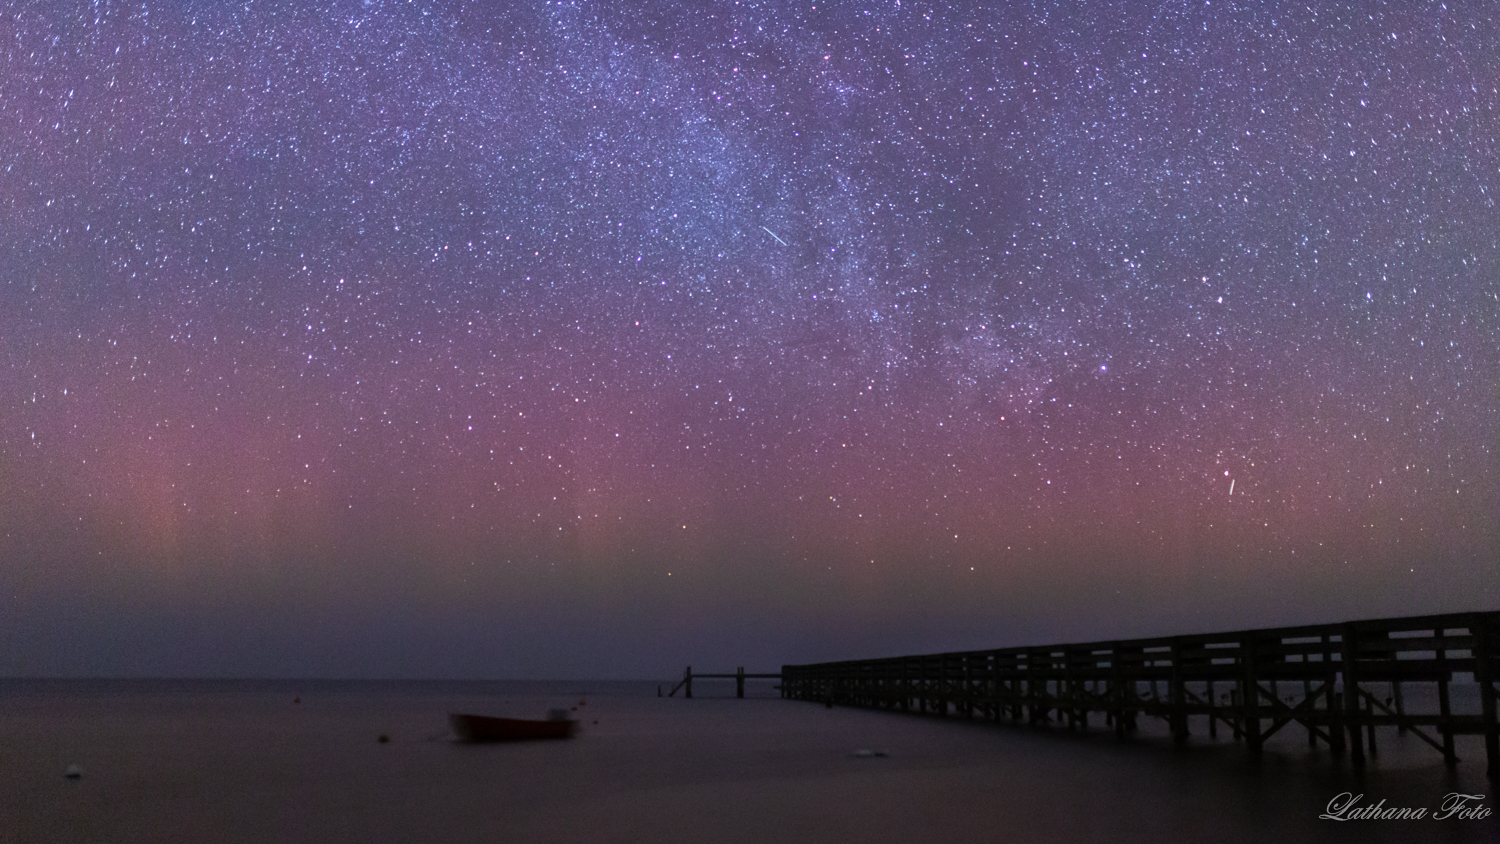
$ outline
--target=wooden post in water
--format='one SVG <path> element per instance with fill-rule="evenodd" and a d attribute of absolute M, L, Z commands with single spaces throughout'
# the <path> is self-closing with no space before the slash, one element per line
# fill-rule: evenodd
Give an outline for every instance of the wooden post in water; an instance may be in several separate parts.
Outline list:
<path fill-rule="evenodd" d="M 905 661 L 910 678 L 911 689 L 915 710 L 925 715 L 929 710 L 927 699 L 927 658 L 913 657 Z"/>
<path fill-rule="evenodd" d="M 1307 724 L 1308 738 L 1308 744 L 1310 748 L 1315 748 L 1317 744 L 1316 725 L 1315 721 L 1316 709 L 1310 677 L 1304 675 L 1303 682 L 1304 697 L 1301 702 L 1309 707 Z M 1308 663 L 1308 655 L 1304 653 L 1302 658 L 1304 663 Z"/>
<path fill-rule="evenodd" d="M 998 723 L 1003 720 L 1002 703 L 1003 682 L 1002 677 L 1001 657 L 997 654 L 990 654 L 987 663 L 989 670 L 988 688 L 991 701 L 991 719 Z"/>
<path fill-rule="evenodd" d="M 744 698 L 745 680 L 745 671 L 743 665 L 737 669 L 736 683 L 737 685 L 737 698 Z"/>
<path fill-rule="evenodd" d="M 1357 632 L 1353 624 L 1349 623 L 1342 626 L 1342 660 L 1341 664 L 1344 687 L 1343 713 L 1345 718 L 1347 738 L 1350 750 L 1352 763 L 1356 767 L 1363 767 L 1366 761 L 1363 746 L 1363 738 L 1360 726 L 1360 710 L 1357 661 Z"/>
<path fill-rule="evenodd" d="M 1496 655 L 1493 626 L 1486 620 L 1477 619 L 1475 623 L 1471 623 L 1470 630 L 1475 639 L 1473 654 L 1475 661 L 1475 678 L 1480 686 L 1481 704 L 1487 761 L 1487 773 L 1493 779 L 1500 779 L 1500 725 L 1497 720 L 1494 662 Z"/>
<path fill-rule="evenodd" d="M 962 675 L 963 692 L 962 703 L 963 713 L 966 718 L 972 719 L 974 712 L 974 695 L 971 658 L 965 657 L 962 662 Z"/>
<path fill-rule="evenodd" d="M 1137 728 L 1136 717 L 1136 709 L 1140 704 L 1139 689 L 1135 673 L 1144 666 L 1141 647 L 1118 642 L 1115 645 L 1116 662 L 1120 663 L 1117 699 L 1120 704 L 1115 716 L 1116 720 L 1117 738 L 1124 738 L 1126 734 L 1135 732 Z"/>
<path fill-rule="evenodd" d="M 1440 713 L 1442 720 L 1440 727 L 1443 743 L 1443 750 L 1446 764 L 1450 767 L 1455 766 L 1458 760 L 1454 748 L 1454 741 L 1451 726 L 1451 711 L 1449 691 L 1449 672 L 1447 664 L 1447 651 L 1441 639 L 1445 634 L 1445 628 L 1436 628 L 1433 635 L 1439 639 L 1436 654 L 1439 666 L 1439 679 L 1438 684 Z"/>
<path fill-rule="evenodd" d="M 1025 686 L 1020 672 L 1024 669 L 1025 663 L 1024 654 L 1012 657 L 1010 668 L 1010 678 L 1007 682 L 1009 701 L 1009 716 L 1012 721 L 1019 723 L 1025 718 Z"/>
<path fill-rule="evenodd" d="M 1113 727 L 1115 731 L 1117 741 L 1124 739 L 1124 727 L 1123 720 L 1120 715 L 1123 704 L 1121 688 L 1120 647 L 1119 643 L 1112 643 L 1110 647 L 1110 674 L 1107 683 L 1107 695 L 1108 707 L 1106 711 L 1106 726 Z"/>
<path fill-rule="evenodd" d="M 1336 689 L 1337 675 L 1333 667 L 1332 659 L 1331 636 L 1324 632 L 1321 636 L 1323 647 L 1323 659 L 1325 670 L 1325 682 L 1326 694 L 1325 709 L 1329 725 L 1330 749 L 1334 754 L 1342 754 L 1346 747 L 1342 716 L 1342 699 Z"/>
<path fill-rule="evenodd" d="M 1262 743 L 1261 726 L 1258 706 L 1259 689 L 1257 639 L 1253 633 L 1241 639 L 1240 645 L 1242 664 L 1241 691 L 1242 721 L 1247 750 L 1253 755 L 1260 755 Z"/>
<path fill-rule="evenodd" d="M 1215 699 L 1214 679 L 1209 679 L 1206 683 L 1206 694 L 1209 717 L 1208 729 L 1210 738 L 1217 738 L 1217 703 Z"/>
<path fill-rule="evenodd" d="M 1071 654 L 1065 647 L 1062 654 L 1063 664 L 1063 676 L 1059 683 L 1059 690 L 1062 701 L 1067 710 L 1067 727 L 1070 732 L 1075 731 L 1078 725 L 1078 696 L 1074 681 Z M 1060 717 L 1062 713 L 1060 709 Z"/>
<path fill-rule="evenodd" d="M 1028 705 L 1027 720 L 1029 724 L 1035 724 L 1039 722 L 1038 697 L 1036 686 L 1037 682 L 1034 678 L 1036 666 L 1034 652 L 1027 652 L 1026 657 L 1025 697 Z"/>
<path fill-rule="evenodd" d="M 935 704 L 938 708 L 938 718 L 948 718 L 948 660 L 938 655 L 938 684 L 936 688 L 937 694 Z"/>
<path fill-rule="evenodd" d="M 1237 685 L 1229 692 L 1230 702 L 1229 709 L 1231 714 L 1234 741 L 1240 741 L 1244 739 L 1243 720 L 1244 708 L 1243 704 L 1242 681 L 1237 681 Z"/>
<path fill-rule="evenodd" d="M 1169 723 L 1174 742 L 1179 745 L 1185 744 L 1189 736 L 1185 689 L 1183 677 L 1182 653 L 1183 647 L 1181 640 L 1174 637 L 1171 646 L 1171 674 L 1169 682 L 1169 692 L 1171 711 Z"/>
<path fill-rule="evenodd" d="M 1392 688 L 1395 710 L 1398 717 L 1404 719 L 1405 711 L 1402 683 L 1399 679 L 1392 682 Z M 1404 734 L 1407 732 L 1407 727 L 1403 719 L 1398 722 L 1398 734 Z"/>
<path fill-rule="evenodd" d="M 691 666 L 688 666 L 685 671 L 684 683 L 685 693 L 685 698 L 690 699 L 692 698 L 692 677 Z"/>
<path fill-rule="evenodd" d="M 910 669 L 911 660 L 901 660 L 901 712 L 909 712 L 912 707 L 912 669 Z"/>

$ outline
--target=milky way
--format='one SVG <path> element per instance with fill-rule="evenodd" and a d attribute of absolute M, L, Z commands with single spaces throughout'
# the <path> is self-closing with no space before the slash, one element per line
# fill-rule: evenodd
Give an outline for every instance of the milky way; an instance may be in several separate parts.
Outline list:
<path fill-rule="evenodd" d="M 871 650 L 966 646 L 1494 606 L 1500 501 L 1500 56 L 1500 29 L 1485 3 L 1036 3 L 1007 9 L 903 3 L 331 3 L 151 3 L 8 4 L 0 28 L 0 584 L 10 650 L 0 672 L 464 672 L 431 656 L 455 639 L 549 637 L 541 666 L 499 646 L 474 657 L 483 670 L 537 674 L 645 670 L 702 646 L 704 659 L 879 655 Z"/>

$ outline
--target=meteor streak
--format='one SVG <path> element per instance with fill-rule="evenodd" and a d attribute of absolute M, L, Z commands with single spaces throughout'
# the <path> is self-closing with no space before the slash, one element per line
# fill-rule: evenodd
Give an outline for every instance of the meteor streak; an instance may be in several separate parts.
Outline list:
<path fill-rule="evenodd" d="M 784 246 L 789 245 L 773 232 L 764 226 L 760 226 L 764 230 L 779 243 Z"/>

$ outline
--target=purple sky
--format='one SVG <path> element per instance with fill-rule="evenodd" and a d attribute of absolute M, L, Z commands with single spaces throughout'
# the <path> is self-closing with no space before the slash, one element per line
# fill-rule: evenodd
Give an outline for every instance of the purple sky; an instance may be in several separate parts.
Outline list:
<path fill-rule="evenodd" d="M 800 661 L 1478 609 L 1500 606 L 1500 104 L 1500 27 L 1487 4 L 1258 2 L 992 4 L 715 2 L 469 4 L 449 2 L 147 3 L 13 4 L 0 24 L 0 674 L 503 677 L 636 677 Z"/>

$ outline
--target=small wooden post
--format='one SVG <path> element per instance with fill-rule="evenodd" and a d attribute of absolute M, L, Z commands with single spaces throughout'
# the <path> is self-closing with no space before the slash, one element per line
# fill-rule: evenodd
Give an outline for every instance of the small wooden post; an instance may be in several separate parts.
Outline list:
<path fill-rule="evenodd" d="M 921 714 L 927 714 L 929 709 L 928 700 L 928 691 L 929 685 L 927 667 L 927 658 L 917 657 L 917 677 L 918 709 Z"/>
<path fill-rule="evenodd" d="M 972 719 L 974 712 L 974 692 L 970 657 L 964 656 L 962 663 L 962 670 L 961 674 L 963 687 L 962 700 L 962 707 L 963 713 L 966 718 Z"/>
<path fill-rule="evenodd" d="M 947 717 L 949 698 L 947 667 L 947 658 L 939 655 L 938 660 L 938 713 L 940 717 Z"/>
<path fill-rule="evenodd" d="M 1441 720 L 1440 729 L 1443 741 L 1443 750 L 1446 764 L 1450 767 L 1455 766 L 1458 760 L 1456 756 L 1451 721 L 1451 711 L 1449 691 L 1449 672 L 1447 662 L 1446 649 L 1439 640 L 1436 652 L 1439 668 L 1439 679 L 1438 683 L 1440 715 Z M 1434 636 L 1441 640 L 1445 633 L 1443 628 L 1434 629 Z"/>
<path fill-rule="evenodd" d="M 736 684 L 737 682 L 737 698 L 744 698 L 745 672 L 743 665 L 737 669 Z"/>
<path fill-rule="evenodd" d="M 1344 684 L 1344 713 L 1346 724 L 1346 733 L 1351 755 L 1351 761 L 1355 767 L 1363 767 L 1365 760 L 1362 732 L 1360 728 L 1360 710 L 1357 659 L 1357 633 L 1353 623 L 1343 625 L 1341 637 L 1342 641 L 1342 658 L 1341 667 Z"/>
<path fill-rule="evenodd" d="M 1182 661 L 1182 642 L 1174 638 L 1171 645 L 1171 675 L 1169 681 L 1169 693 L 1171 710 L 1170 719 L 1171 731 L 1175 744 L 1185 744 L 1188 738 L 1188 717 L 1186 711 L 1186 701 Z"/>
<path fill-rule="evenodd" d="M 1127 731 L 1126 708 L 1127 704 L 1125 682 L 1127 673 L 1123 664 L 1125 645 L 1117 641 L 1111 645 L 1111 672 L 1110 685 L 1111 715 L 1117 741 L 1124 741 Z"/>
<path fill-rule="evenodd" d="M 1080 698 L 1079 721 L 1079 727 L 1081 731 L 1086 733 L 1089 728 L 1089 721 L 1090 709 L 1083 695 L 1097 696 L 1097 681 L 1081 681 L 1080 688 L 1081 694 Z"/>
<path fill-rule="evenodd" d="M 685 698 L 690 699 L 693 697 L 692 690 L 692 677 L 691 666 L 688 666 L 685 671 L 684 683 L 685 693 Z"/>
<path fill-rule="evenodd" d="M 1258 756 L 1261 751 L 1262 740 L 1260 718 L 1258 708 L 1259 689 L 1257 643 L 1253 634 L 1241 640 L 1241 656 L 1243 663 L 1241 698 L 1243 730 L 1247 749 L 1252 755 Z"/>
<path fill-rule="evenodd" d="M 1342 698 L 1336 689 L 1337 675 L 1333 667 L 1332 659 L 1331 636 L 1326 632 L 1322 636 L 1323 652 L 1323 660 L 1326 671 L 1325 677 L 1326 697 L 1325 708 L 1329 727 L 1330 749 L 1334 754 L 1342 754 L 1346 746 L 1342 715 Z"/>
<path fill-rule="evenodd" d="M 1244 739 L 1243 720 L 1243 694 L 1240 688 L 1235 688 L 1230 691 L 1230 709 L 1233 720 L 1234 740 L 1238 741 Z"/>
<path fill-rule="evenodd" d="M 988 662 L 990 673 L 989 687 L 993 702 L 992 711 L 993 720 L 998 723 L 1003 720 L 1003 707 L 1002 703 L 1004 684 L 1001 675 L 1002 669 L 1000 656 L 992 653 Z"/>
<path fill-rule="evenodd" d="M 912 694 L 909 667 L 910 663 L 910 659 L 902 659 L 900 663 L 900 681 L 901 692 L 900 709 L 904 712 L 910 711 L 910 699 Z"/>
<path fill-rule="evenodd" d="M 1308 738 L 1308 744 L 1310 748 L 1315 748 L 1317 744 L 1316 726 L 1315 722 L 1316 708 L 1311 687 L 1311 679 L 1304 675 L 1303 684 L 1304 697 L 1301 702 L 1308 706 L 1307 722 Z M 1305 653 L 1303 659 L 1304 663 L 1308 660 Z"/>
<path fill-rule="evenodd" d="M 1395 709 L 1396 713 L 1399 718 L 1404 718 L 1405 714 L 1404 701 L 1402 683 L 1399 679 L 1392 682 L 1392 690 Z M 1407 727 L 1404 721 L 1398 721 L 1398 733 L 1403 734 L 1407 732 Z"/>
<path fill-rule="evenodd" d="M 1217 738 L 1217 705 L 1215 697 L 1214 681 L 1211 679 L 1206 682 L 1206 695 L 1208 703 L 1209 719 L 1208 727 L 1210 738 Z"/>
<path fill-rule="evenodd" d="M 1067 725 L 1070 732 L 1077 730 L 1078 700 L 1077 690 L 1073 675 L 1072 660 L 1068 650 L 1064 649 L 1062 653 L 1063 667 L 1063 678 L 1059 682 L 1059 691 L 1063 704 L 1066 708 Z"/>
<path fill-rule="evenodd" d="M 1039 720 L 1037 682 L 1034 678 L 1036 665 L 1034 652 L 1027 652 L 1027 661 L 1026 696 L 1029 706 L 1028 723 L 1035 725 Z"/>
<path fill-rule="evenodd" d="M 1493 779 L 1500 779 L 1500 724 L 1497 720 L 1494 662 L 1496 656 L 1493 630 L 1486 620 L 1470 623 L 1470 630 L 1476 640 L 1473 654 L 1476 666 L 1475 678 L 1480 685 L 1481 704 L 1487 761 L 1487 774 Z"/>

